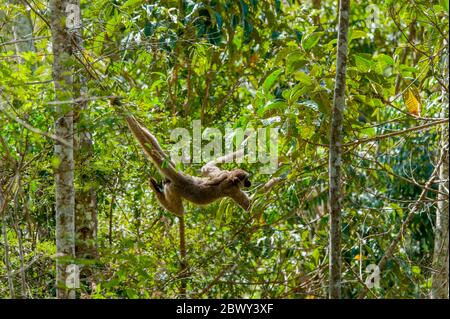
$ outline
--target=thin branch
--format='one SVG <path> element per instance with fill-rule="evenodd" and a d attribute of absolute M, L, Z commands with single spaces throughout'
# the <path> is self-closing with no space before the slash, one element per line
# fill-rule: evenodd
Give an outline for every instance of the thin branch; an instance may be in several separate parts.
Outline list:
<path fill-rule="evenodd" d="M 49 24 L 48 20 L 43 17 L 38 10 L 37 10 L 26 0 L 20 0 L 23 2 L 40 18 L 48 27 L 50 29 L 51 29 L 50 22 Z"/>
<path fill-rule="evenodd" d="M 52 36 L 39 36 L 37 37 L 31 37 L 20 39 L 15 40 L 6 42 L 0 43 L 0 47 L 3 46 L 10 45 L 23 42 L 27 42 L 32 40 L 34 41 L 42 39 L 47 39 L 51 37 Z"/>
<path fill-rule="evenodd" d="M 72 146 L 70 143 L 60 137 L 48 132 L 46 132 L 34 127 L 25 121 L 16 116 L 11 115 L 5 110 L 3 106 L 0 105 L 0 110 L 10 119 L 15 121 L 24 127 L 32 132 L 36 133 L 49 138 L 66 146 L 71 148 Z"/>
<path fill-rule="evenodd" d="M 220 157 L 205 164 L 201 169 L 202 174 L 207 175 L 209 175 L 207 173 L 212 167 L 216 167 L 224 163 L 227 163 L 234 159 L 237 160 L 243 157 L 245 149 L 244 148 L 245 144 L 246 144 L 250 137 L 253 137 L 254 133 L 252 133 L 245 138 L 237 148 L 238 148 L 238 150 Z M 212 169 L 215 170 L 215 168 Z"/>
<path fill-rule="evenodd" d="M 354 141 L 343 144 L 344 147 L 347 147 L 361 144 L 373 141 L 376 141 L 387 138 L 404 134 L 410 132 L 418 131 L 427 129 L 437 125 L 449 123 L 449 119 L 443 119 L 439 120 L 428 123 L 410 128 L 398 131 L 385 134 L 383 134 L 368 138 L 358 139 Z"/>
<path fill-rule="evenodd" d="M 262 192 L 265 193 L 269 192 L 273 187 L 280 183 L 283 179 L 280 177 L 275 177 L 269 180 L 269 181 L 265 183 L 261 189 Z"/>
<path fill-rule="evenodd" d="M 53 101 L 47 102 L 47 104 L 52 105 L 59 105 L 68 104 L 75 103 L 73 104 L 89 101 L 100 100 L 104 100 L 108 99 L 109 100 L 117 98 L 117 96 L 113 95 L 109 96 L 99 96 L 81 97 L 77 98 L 68 100 L 57 101 Z"/>
<path fill-rule="evenodd" d="M 347 263 L 348 268 L 353 274 L 359 283 L 372 294 L 375 298 L 379 298 L 377 296 L 367 285 L 353 269 L 351 265 L 348 261 L 345 261 L 346 265 Z"/>

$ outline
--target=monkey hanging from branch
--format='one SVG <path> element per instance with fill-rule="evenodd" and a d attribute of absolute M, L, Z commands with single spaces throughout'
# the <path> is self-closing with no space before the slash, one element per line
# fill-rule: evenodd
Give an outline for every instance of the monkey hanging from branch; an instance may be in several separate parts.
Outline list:
<path fill-rule="evenodd" d="M 233 153 L 221 157 L 204 165 L 201 170 L 203 176 L 199 177 L 191 176 L 176 170 L 175 164 L 169 159 L 160 146 L 155 136 L 150 133 L 147 129 L 138 122 L 134 116 L 126 116 L 127 123 L 131 131 L 138 141 L 149 158 L 156 166 L 159 171 L 165 178 L 163 185 L 158 184 L 155 179 L 151 178 L 150 185 L 161 205 L 167 210 L 180 217 L 184 215 L 185 212 L 182 200 L 185 199 L 195 204 L 202 205 L 209 204 L 223 197 L 228 197 L 232 199 L 245 210 L 249 210 L 251 201 L 247 194 L 241 189 L 250 187 L 251 183 L 249 179 L 250 174 L 241 169 L 234 169 L 230 171 L 220 169 L 218 166 L 223 163 L 234 157 L 239 157 L 243 156 L 243 149 Z"/>
<path fill-rule="evenodd" d="M 240 149 L 235 152 L 218 158 L 205 164 L 201 169 L 202 177 L 190 176 L 176 170 L 175 164 L 169 159 L 160 146 L 155 136 L 151 132 L 138 122 L 134 116 L 126 115 L 125 118 L 129 128 L 140 144 L 148 157 L 155 164 L 159 171 L 165 178 L 163 185 L 158 184 L 155 179 L 150 178 L 150 186 L 162 206 L 170 212 L 179 217 L 180 258 L 180 293 L 183 298 L 187 296 L 187 279 L 189 275 L 189 271 L 186 254 L 185 226 L 184 219 L 185 210 L 182 201 L 187 200 L 195 204 L 204 205 L 224 197 L 228 197 L 232 199 L 245 210 L 250 210 L 252 199 L 241 189 L 250 187 L 251 183 L 249 179 L 250 174 L 241 169 L 234 169 L 230 171 L 219 169 L 220 165 L 234 158 L 241 158 L 244 154 L 244 150 Z M 265 194 L 281 179 L 275 178 L 264 185 L 262 190 Z"/>

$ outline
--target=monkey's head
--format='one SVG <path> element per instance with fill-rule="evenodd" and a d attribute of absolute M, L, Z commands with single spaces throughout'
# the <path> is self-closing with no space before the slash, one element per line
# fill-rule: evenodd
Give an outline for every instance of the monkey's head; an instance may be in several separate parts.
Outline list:
<path fill-rule="evenodd" d="M 245 171 L 241 169 L 235 169 L 231 171 L 231 178 L 232 182 L 240 188 L 249 187 L 251 186 L 251 183 L 249 179 L 250 175 L 250 174 Z"/>

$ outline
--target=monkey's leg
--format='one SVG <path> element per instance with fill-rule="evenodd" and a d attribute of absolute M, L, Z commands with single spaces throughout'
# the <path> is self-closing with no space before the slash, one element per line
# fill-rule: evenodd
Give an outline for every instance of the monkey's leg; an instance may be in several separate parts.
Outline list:
<path fill-rule="evenodd" d="M 181 196 L 179 194 L 175 189 L 174 184 L 170 181 L 166 181 L 164 185 L 164 194 L 165 200 L 168 206 L 169 210 L 178 216 L 183 216 L 185 212 L 184 209 Z"/>
<path fill-rule="evenodd" d="M 185 227 L 184 220 L 184 210 L 181 199 L 173 190 L 173 184 L 171 184 L 170 180 L 166 180 L 164 184 L 164 192 L 161 186 L 152 177 L 150 180 L 150 188 L 154 191 L 157 198 L 160 203 L 164 208 L 173 213 L 179 217 L 179 222 L 180 258 L 181 256 L 180 265 L 180 278 L 181 280 L 180 295 L 185 298 L 186 296 L 186 292 L 187 284 L 186 280 L 188 276 L 188 267 L 186 253 Z"/>
<path fill-rule="evenodd" d="M 161 187 L 152 177 L 150 180 L 150 185 L 162 207 L 178 216 L 184 216 L 184 209 L 181 197 L 174 191 L 171 183 L 169 182 L 164 185 L 164 191 Z"/>
<path fill-rule="evenodd" d="M 165 198 L 163 190 L 161 185 L 157 183 L 157 181 L 152 178 L 150 180 L 150 187 L 153 191 L 154 192 L 157 199 L 163 208 L 164 208 L 170 211 L 169 206 L 168 208 L 167 202 Z"/>
<path fill-rule="evenodd" d="M 155 136 L 151 134 L 149 130 L 138 122 L 134 116 L 127 116 L 126 120 L 131 131 L 146 152 L 158 165 L 162 165 L 163 161 L 167 160 L 174 168 L 175 165 L 166 155 L 160 146 Z"/>

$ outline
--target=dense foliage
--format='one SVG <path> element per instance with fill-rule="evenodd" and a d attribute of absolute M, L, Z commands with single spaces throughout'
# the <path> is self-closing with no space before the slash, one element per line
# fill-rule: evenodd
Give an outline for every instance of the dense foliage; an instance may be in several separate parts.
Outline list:
<path fill-rule="evenodd" d="M 94 155 L 77 171 L 75 184 L 96 189 L 98 222 L 98 259 L 91 261 L 93 286 L 83 283 L 80 294 L 84 298 L 176 298 L 179 292 L 178 218 L 160 208 L 148 185 L 149 176 L 160 177 L 137 145 L 120 114 L 109 103 L 109 96 L 121 96 L 128 110 L 138 117 L 158 138 L 165 149 L 170 149 L 169 130 L 180 126 L 191 130 L 192 120 L 201 119 L 203 127 L 226 128 L 279 127 L 279 168 L 273 175 L 259 174 L 259 164 L 243 164 L 239 166 L 253 173 L 251 193 L 257 193 L 253 209 L 246 213 L 227 198 L 206 207 L 187 205 L 186 234 L 189 272 L 188 297 L 206 298 L 323 298 L 327 296 L 328 252 L 328 159 L 329 127 L 335 77 L 337 24 L 337 1 L 301 1 L 212 0 L 208 1 L 82 0 L 81 4 L 83 48 L 69 63 L 75 66 L 75 75 L 84 75 L 89 106 L 80 118 L 76 129 L 92 133 Z M 344 191 L 342 219 L 343 293 L 344 298 L 356 298 L 364 286 L 366 266 L 378 263 L 422 191 L 439 158 L 441 133 L 448 125 L 436 125 L 391 136 L 386 135 L 448 117 L 448 75 L 444 71 L 448 65 L 448 0 L 436 1 L 352 1 L 347 76 L 347 101 L 343 130 L 345 150 L 343 155 Z M 0 252 L 0 297 L 16 296 L 49 298 L 55 296 L 55 210 L 54 167 L 59 164 L 53 153 L 54 140 L 41 133 L 54 131 L 54 87 L 52 79 L 52 49 L 48 22 L 52 17 L 46 0 L 0 1 L 0 186 L 6 199 L 0 221 L 3 231 Z M 368 297 L 411 298 L 428 296 L 430 288 L 437 192 L 437 184 L 432 185 L 381 276 L 380 287 L 372 289 Z M 24 16 L 33 29 L 23 42 L 17 42 L 17 25 Z M 269 179 L 279 176 L 282 180 L 267 193 L 258 192 Z M 202 164 L 180 166 L 187 173 L 197 175 Z"/>

